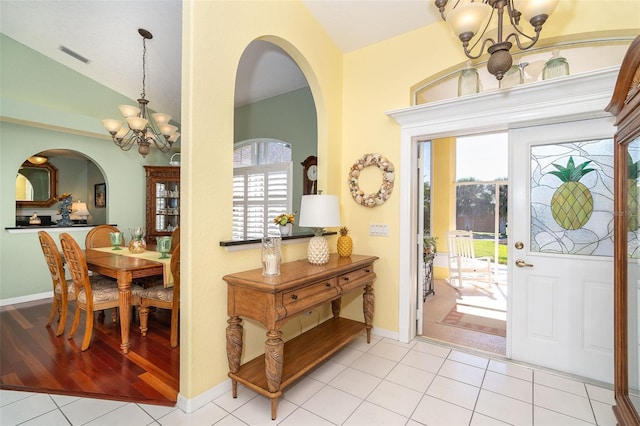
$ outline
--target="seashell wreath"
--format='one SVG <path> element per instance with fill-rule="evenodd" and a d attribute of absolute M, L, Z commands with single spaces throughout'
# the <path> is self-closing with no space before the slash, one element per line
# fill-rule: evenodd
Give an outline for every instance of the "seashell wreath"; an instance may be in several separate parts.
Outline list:
<path fill-rule="evenodd" d="M 351 195 L 355 202 L 363 206 L 373 208 L 381 205 L 389 199 L 393 189 L 395 177 L 395 170 L 393 164 L 387 159 L 380 154 L 366 154 L 359 159 L 351 168 L 349 172 L 348 184 L 349 184 Z M 376 166 L 382 171 L 382 183 L 379 189 L 376 193 L 366 194 L 359 188 L 359 179 L 361 171 L 365 168 L 371 166 Z"/>

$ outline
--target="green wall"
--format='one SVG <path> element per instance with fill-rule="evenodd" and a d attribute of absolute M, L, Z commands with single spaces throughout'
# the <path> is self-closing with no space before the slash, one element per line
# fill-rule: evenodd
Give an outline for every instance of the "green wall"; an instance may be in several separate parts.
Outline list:
<path fill-rule="evenodd" d="M 277 96 L 238 108 L 234 112 L 234 142 L 257 138 L 271 138 L 281 140 L 292 145 L 293 179 L 293 211 L 300 212 L 300 201 L 302 193 L 303 171 L 302 162 L 310 155 L 317 155 L 317 115 L 313 97 L 308 86 L 282 95 Z"/>
<path fill-rule="evenodd" d="M 114 146 L 100 123 L 101 118 L 119 115 L 117 106 L 124 103 L 135 104 L 135 102 L 101 85 L 5 36 L 0 34 L 0 134 L 0 305 L 38 298 L 51 291 L 51 279 L 44 262 L 36 233 L 9 233 L 5 228 L 15 226 L 16 207 L 15 202 L 15 177 L 19 167 L 28 156 L 49 149 L 65 149 L 80 152 L 96 165 L 73 165 L 66 160 L 58 167 L 60 172 L 59 192 L 71 192 L 74 197 L 82 193 L 82 200 L 92 200 L 93 184 L 105 181 L 107 186 L 108 204 L 90 220 L 117 224 L 121 230 L 144 225 L 146 200 L 143 165 L 167 165 L 171 154 L 163 154 L 153 148 L 145 160 L 134 151 L 124 152 Z M 86 231 L 71 231 L 73 235 L 83 247 Z M 56 240 L 60 231 L 52 230 L 53 235 Z M 74 171 L 70 173 L 65 169 L 68 164 Z M 80 179 L 74 178 L 76 172 L 80 172 Z M 58 203 L 52 208 L 57 211 Z"/>

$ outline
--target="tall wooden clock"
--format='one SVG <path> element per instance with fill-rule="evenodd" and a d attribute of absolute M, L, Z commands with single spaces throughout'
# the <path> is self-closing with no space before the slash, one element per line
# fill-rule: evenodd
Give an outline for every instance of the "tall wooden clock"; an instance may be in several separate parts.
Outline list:
<path fill-rule="evenodd" d="M 303 195 L 317 194 L 317 180 L 318 176 L 317 171 L 317 156 L 309 156 L 301 163 L 303 167 Z"/>

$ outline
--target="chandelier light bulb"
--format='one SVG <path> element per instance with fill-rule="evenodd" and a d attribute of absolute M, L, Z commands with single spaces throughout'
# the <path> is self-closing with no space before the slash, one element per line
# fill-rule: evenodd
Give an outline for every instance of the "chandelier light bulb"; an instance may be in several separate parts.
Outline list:
<path fill-rule="evenodd" d="M 124 117 L 126 118 L 139 116 L 140 112 L 140 108 L 128 105 L 121 105 L 120 104 L 119 109 Z"/>

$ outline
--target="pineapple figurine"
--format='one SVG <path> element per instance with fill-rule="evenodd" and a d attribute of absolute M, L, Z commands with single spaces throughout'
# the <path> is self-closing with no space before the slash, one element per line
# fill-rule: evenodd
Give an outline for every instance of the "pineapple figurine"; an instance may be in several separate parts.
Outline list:
<path fill-rule="evenodd" d="M 348 227 L 341 227 L 339 231 L 340 235 L 337 241 L 337 251 L 340 257 L 348 257 L 352 254 L 353 246 L 352 238 L 348 234 Z"/>
<path fill-rule="evenodd" d="M 582 163 L 576 166 L 572 157 L 570 157 L 566 167 L 556 164 L 551 164 L 558 170 L 549 172 L 558 177 L 563 183 L 554 193 L 550 202 L 553 219 L 563 228 L 569 230 L 574 230 L 582 228 L 587 222 L 593 212 L 593 198 L 591 193 L 587 187 L 578 181 L 588 173 L 596 170 L 587 167 L 591 160 Z"/>

